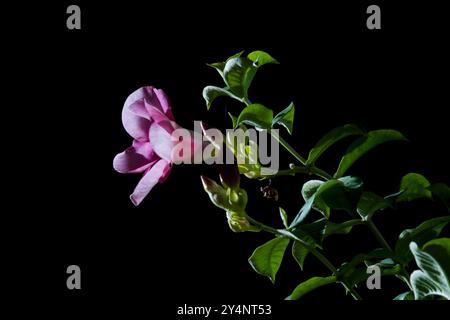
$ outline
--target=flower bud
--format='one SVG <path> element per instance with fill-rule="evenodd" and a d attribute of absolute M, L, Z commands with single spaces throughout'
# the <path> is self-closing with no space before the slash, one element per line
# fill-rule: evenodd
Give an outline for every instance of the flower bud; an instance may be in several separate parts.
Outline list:
<path fill-rule="evenodd" d="M 223 187 L 218 184 L 213 180 L 205 176 L 201 176 L 201 180 L 203 185 L 204 190 L 206 191 L 214 205 L 223 209 L 226 210 L 229 208 L 229 204 L 227 192 Z"/>
<path fill-rule="evenodd" d="M 260 229 L 254 226 L 252 226 L 245 216 L 237 213 L 228 211 L 227 214 L 228 223 L 230 228 L 233 232 L 237 232 L 254 231 L 252 232 L 260 231 Z"/>

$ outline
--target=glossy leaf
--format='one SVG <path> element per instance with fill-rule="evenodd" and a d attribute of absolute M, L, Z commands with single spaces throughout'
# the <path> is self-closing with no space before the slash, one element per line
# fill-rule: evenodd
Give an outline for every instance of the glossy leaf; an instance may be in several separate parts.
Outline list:
<path fill-rule="evenodd" d="M 295 110 L 295 106 L 292 102 L 289 106 L 280 112 L 273 118 L 272 122 L 272 126 L 276 124 L 283 125 L 281 126 L 285 127 L 289 134 L 292 134 L 293 128 L 294 116 Z"/>
<path fill-rule="evenodd" d="M 336 223 L 328 222 L 323 232 L 323 236 L 324 238 L 330 235 L 335 234 L 347 234 L 351 231 L 354 226 L 358 225 L 363 224 L 363 221 L 359 219 L 355 219 L 353 220 L 349 220 L 345 222 L 341 223 Z"/>
<path fill-rule="evenodd" d="M 431 186 L 428 180 L 423 176 L 419 174 L 415 173 L 410 173 L 406 175 L 401 179 L 400 190 L 405 191 L 397 197 L 397 202 L 404 201 L 410 201 L 421 198 L 432 198 L 432 194 L 429 188 Z"/>
<path fill-rule="evenodd" d="M 294 242 L 293 246 L 292 247 L 292 254 L 294 258 L 299 265 L 301 269 L 302 270 L 303 270 L 304 262 L 306 258 L 306 257 L 310 251 L 305 246 L 298 242 Z M 316 242 L 311 238 L 307 238 L 306 242 L 307 242 L 312 245 L 312 246 L 317 247 Z"/>
<path fill-rule="evenodd" d="M 337 276 L 339 280 L 344 281 L 351 286 L 356 285 L 361 282 L 366 280 L 370 276 L 367 272 L 367 265 L 376 265 L 381 268 L 381 276 L 395 275 L 401 272 L 401 267 L 388 258 L 392 255 L 388 250 L 382 248 L 378 248 L 367 254 L 359 254 L 352 258 L 350 262 L 345 263 L 340 267 L 338 269 Z M 379 260 L 384 259 L 379 262 L 373 263 L 374 260 Z M 387 263 L 388 260 L 391 263 Z"/>
<path fill-rule="evenodd" d="M 237 98 L 225 88 L 221 88 L 213 86 L 208 86 L 204 88 L 203 92 L 203 96 L 206 102 L 208 111 L 210 109 L 211 105 L 216 98 L 222 96 L 227 96 L 235 98 Z"/>
<path fill-rule="evenodd" d="M 267 53 L 263 51 L 257 50 L 259 51 L 254 51 L 249 54 L 248 57 L 257 67 L 259 67 L 266 64 L 278 64 L 279 62 Z"/>
<path fill-rule="evenodd" d="M 230 57 L 224 62 L 219 62 L 207 64 L 209 66 L 217 70 L 222 77 L 224 78 L 223 70 L 224 70 L 226 63 L 227 62 L 231 59 L 239 57 L 242 55 L 243 51 L 242 51 L 235 54 Z"/>
<path fill-rule="evenodd" d="M 296 236 L 308 242 L 309 237 L 314 240 L 316 244 L 320 245 L 322 243 L 324 231 L 328 222 L 327 218 L 322 218 L 310 223 L 300 224 L 291 230 Z"/>
<path fill-rule="evenodd" d="M 401 294 L 400 294 L 393 299 L 394 300 L 414 300 L 414 293 L 412 291 L 408 291 L 406 292 L 405 292 Z"/>
<path fill-rule="evenodd" d="M 279 211 L 282 222 L 283 222 L 283 226 L 286 228 L 288 228 L 288 217 L 286 212 L 283 208 L 279 207 Z"/>
<path fill-rule="evenodd" d="M 377 131 L 372 131 L 360 138 L 350 145 L 340 163 L 337 171 L 334 176 L 337 178 L 342 177 L 345 173 L 359 158 L 372 149 L 377 146 L 383 143 L 391 141 L 400 140 L 405 140 L 404 136 L 400 132 L 393 130 L 375 130 Z"/>
<path fill-rule="evenodd" d="M 418 245 L 422 245 L 430 240 L 438 236 L 443 228 L 450 222 L 450 216 L 446 216 L 444 217 L 434 218 L 426 221 L 421 224 L 417 227 L 412 229 L 407 229 L 403 231 L 400 235 L 398 240 L 396 244 L 395 251 L 397 258 L 406 263 L 412 259 L 409 247 L 410 242 L 415 241 Z"/>
<path fill-rule="evenodd" d="M 414 295 L 416 300 L 422 300 L 429 296 L 440 296 L 450 301 L 450 284 L 441 265 L 436 260 L 434 257 L 424 251 L 420 250 L 415 242 L 411 242 L 409 246 L 417 264 L 421 270 L 417 270 L 412 273 L 410 277 L 410 281 L 413 288 Z"/>
<path fill-rule="evenodd" d="M 424 251 L 433 256 L 442 267 L 448 279 L 450 279 L 450 238 L 438 238 L 427 242 L 423 247 Z"/>
<path fill-rule="evenodd" d="M 291 295 L 286 298 L 286 300 L 297 300 L 309 292 L 322 286 L 336 282 L 336 277 L 334 276 L 330 276 L 328 277 L 313 277 L 298 285 L 291 294 Z"/>
<path fill-rule="evenodd" d="M 271 128 L 271 123 L 273 118 L 273 114 L 272 110 L 260 104 L 251 104 L 243 109 L 239 116 L 237 120 L 237 126 L 241 124 L 246 124 L 251 125 L 258 128 L 267 129 Z"/>
<path fill-rule="evenodd" d="M 280 237 L 271 240 L 259 247 L 255 250 L 249 259 L 250 264 L 256 272 L 262 275 L 269 277 L 274 284 L 276 275 L 280 266 L 286 249 L 289 243 L 289 238 Z"/>
<path fill-rule="evenodd" d="M 391 203 L 387 200 L 382 197 L 375 194 L 371 192 L 363 192 L 358 202 L 357 207 L 357 211 L 360 216 L 365 220 L 371 219 L 374 213 L 380 210 L 383 210 L 389 207 L 391 207 Z"/>
<path fill-rule="evenodd" d="M 360 189 L 363 185 L 362 180 L 356 177 L 348 176 L 337 179 L 338 183 L 334 185 L 327 188 L 322 188 L 318 191 L 320 192 L 318 196 L 325 204 L 327 206 L 333 209 L 345 210 L 351 214 L 356 210 L 357 201 L 360 197 Z"/>
<path fill-rule="evenodd" d="M 323 136 L 310 152 L 306 164 L 310 165 L 314 164 L 317 159 L 330 147 L 337 142 L 346 137 L 354 135 L 361 135 L 365 133 L 355 125 L 348 124 L 341 127 L 336 128 L 327 133 L 325 136 Z"/>
<path fill-rule="evenodd" d="M 232 93 L 238 97 L 245 100 L 248 98 L 248 88 L 249 88 L 257 69 L 253 64 L 248 58 L 237 57 L 229 60 L 226 63 L 223 70 L 223 74 L 226 84 L 229 88 Z"/>
<path fill-rule="evenodd" d="M 307 199 L 304 205 L 292 222 L 290 227 L 294 227 L 302 223 L 312 209 L 314 204 L 318 204 L 319 212 L 324 206 L 334 209 L 343 209 L 352 212 L 354 207 L 356 206 L 356 202 L 359 197 L 359 190 L 363 184 L 360 178 L 348 176 L 337 179 L 332 179 L 325 182 L 318 180 L 312 180 L 307 182 L 302 189 L 302 194 L 305 199 Z"/>

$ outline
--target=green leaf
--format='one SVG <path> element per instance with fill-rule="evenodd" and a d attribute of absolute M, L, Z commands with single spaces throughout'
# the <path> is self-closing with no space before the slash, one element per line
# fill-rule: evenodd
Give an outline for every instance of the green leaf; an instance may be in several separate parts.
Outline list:
<path fill-rule="evenodd" d="M 271 127 L 272 117 L 273 119 L 273 114 L 272 110 L 260 104 L 251 104 L 243 109 L 239 116 L 237 120 L 237 126 L 241 124 L 248 124 L 257 127 L 257 128 L 268 129 Z"/>
<path fill-rule="evenodd" d="M 309 292 L 322 286 L 336 282 L 336 277 L 334 276 L 330 276 L 328 277 L 313 277 L 298 285 L 291 294 L 291 295 L 286 298 L 286 300 L 297 300 Z"/>
<path fill-rule="evenodd" d="M 356 210 L 356 206 L 361 193 L 359 189 L 363 186 L 362 180 L 356 177 L 347 176 L 337 179 L 338 183 L 333 185 L 326 188 L 320 188 L 318 197 L 328 206 L 333 209 L 345 210 L 351 214 Z"/>
<path fill-rule="evenodd" d="M 447 207 L 450 212 L 450 187 L 444 183 L 437 183 L 428 188 L 430 189 L 432 193 L 435 198 L 437 198 L 443 202 Z"/>
<path fill-rule="evenodd" d="M 450 221 L 450 216 L 440 217 L 431 219 L 424 222 L 417 227 L 413 229 L 407 229 L 403 231 L 400 235 L 395 248 L 395 253 L 398 259 L 405 263 L 409 262 L 412 258 L 411 254 L 409 250 L 409 246 L 410 242 L 414 241 L 420 246 L 424 244 L 428 241 L 438 236 L 442 230 Z"/>
<path fill-rule="evenodd" d="M 279 62 L 267 53 L 263 51 L 252 51 L 248 56 L 249 59 L 254 62 L 254 64 L 258 67 L 262 66 L 263 65 L 271 63 L 274 64 L 278 64 Z"/>
<path fill-rule="evenodd" d="M 224 62 L 219 62 L 207 64 L 209 66 L 217 70 L 222 77 L 223 79 L 224 77 L 223 70 L 224 70 L 226 63 L 227 62 L 231 59 L 236 58 L 241 56 L 244 51 L 242 51 L 235 54 L 230 57 Z"/>
<path fill-rule="evenodd" d="M 444 271 L 434 257 L 424 251 L 420 250 L 415 242 L 411 242 L 409 246 L 417 264 L 421 270 L 417 270 L 412 273 L 410 277 L 410 281 L 413 288 L 414 295 L 416 300 L 422 300 L 431 295 L 434 296 L 440 296 L 450 301 L 450 285 L 449 281 L 445 275 Z"/>
<path fill-rule="evenodd" d="M 401 140 L 405 140 L 404 136 L 400 132 L 393 130 L 375 130 L 377 131 L 372 131 L 360 138 L 350 145 L 340 163 L 337 171 L 334 176 L 337 178 L 341 177 L 359 158 L 372 149 L 377 146 L 383 143 L 390 141 Z"/>
<path fill-rule="evenodd" d="M 280 112 L 273 118 L 272 122 L 272 126 L 276 124 L 279 124 L 286 128 L 289 134 L 292 134 L 293 128 L 294 116 L 295 110 L 295 106 L 291 101 L 291 104 L 286 108 Z"/>
<path fill-rule="evenodd" d="M 259 247 L 255 250 L 249 259 L 250 264 L 256 272 L 262 275 L 269 277 L 274 284 L 276 275 L 280 266 L 286 249 L 289 243 L 289 238 L 280 237 L 271 240 Z"/>
<path fill-rule="evenodd" d="M 389 207 L 391 207 L 391 203 L 387 200 L 382 197 L 375 194 L 371 192 L 363 192 L 359 201 L 357 205 L 357 211 L 359 215 L 364 219 L 362 220 L 367 220 L 371 219 L 374 213 L 380 210 L 383 210 Z"/>
<path fill-rule="evenodd" d="M 307 165 L 313 165 L 317 159 L 330 147 L 337 142 L 346 137 L 353 135 L 361 135 L 365 133 L 355 125 L 348 124 L 341 127 L 336 128 L 327 133 L 325 136 L 323 136 L 310 152 L 308 158 L 306 162 Z"/>
<path fill-rule="evenodd" d="M 290 227 L 294 227 L 300 224 L 307 216 L 313 207 L 314 204 L 318 205 L 317 209 L 322 212 L 324 207 L 328 207 L 334 209 L 344 209 L 350 212 L 352 212 L 357 200 L 359 197 L 359 190 L 363 184 L 360 178 L 348 176 L 337 179 L 332 179 L 325 182 L 318 180 L 312 180 L 307 182 L 302 189 L 302 194 L 306 202 L 292 222 Z"/>
<path fill-rule="evenodd" d="M 317 190 L 324 182 L 325 181 L 317 180 L 310 180 L 304 183 L 301 191 L 303 199 L 307 202 L 309 198 L 315 194 Z M 322 199 L 316 198 L 318 199 L 312 200 L 314 202 L 312 208 L 320 212 L 327 218 L 329 218 L 330 212 L 330 208 L 326 205 Z"/>
<path fill-rule="evenodd" d="M 353 257 L 351 261 L 343 264 L 338 268 L 337 276 L 340 281 L 345 281 L 349 286 L 353 286 L 365 280 L 371 275 L 367 273 L 367 266 L 372 265 L 376 265 L 380 267 L 382 276 L 389 275 L 394 275 L 401 272 L 401 266 L 397 265 L 389 258 L 391 255 L 390 251 L 383 248 L 378 248 L 367 254 L 359 254 Z M 385 259 L 375 264 L 371 260 L 379 260 Z M 386 262 L 390 261 L 390 263 Z"/>
<path fill-rule="evenodd" d="M 247 100 L 248 98 L 248 90 L 251 83 L 256 72 L 257 68 L 253 65 L 252 61 L 247 58 L 238 57 L 230 59 L 226 63 L 223 72 L 224 78 L 227 85 L 232 93 L 242 99 Z"/>
<path fill-rule="evenodd" d="M 438 239 L 434 239 L 428 242 L 423 246 L 423 250 L 434 257 L 442 268 L 446 274 L 447 278 L 450 279 L 450 238 L 440 238 Z"/>
<path fill-rule="evenodd" d="M 203 98 L 204 98 L 206 102 L 207 108 L 209 110 L 213 101 L 218 97 L 223 96 L 228 96 L 233 98 L 237 98 L 234 95 L 224 88 L 221 88 L 213 86 L 208 86 L 204 88 L 203 93 Z"/>
<path fill-rule="evenodd" d="M 288 228 L 288 217 L 286 212 L 283 208 L 279 207 L 279 211 L 281 219 L 285 228 Z"/>
<path fill-rule="evenodd" d="M 304 224 L 300 224 L 292 229 L 292 233 L 296 236 L 308 242 L 312 239 L 317 245 L 321 243 L 323 239 L 323 234 L 325 229 L 328 222 L 327 218 L 322 218 L 310 223 Z"/>
<path fill-rule="evenodd" d="M 225 62 L 219 62 L 215 63 L 210 63 L 206 65 L 209 66 L 217 70 L 222 77 L 223 77 L 223 70 L 225 66 Z"/>
<path fill-rule="evenodd" d="M 397 198 L 397 202 L 406 201 L 410 201 L 421 198 L 427 198 L 432 199 L 432 193 L 428 188 L 431 186 L 428 180 L 423 176 L 419 174 L 415 173 L 409 173 L 401 179 L 400 189 L 405 191 Z"/>
<path fill-rule="evenodd" d="M 349 220 L 345 222 L 341 223 L 336 223 L 328 222 L 323 232 L 323 236 L 324 238 L 330 235 L 335 234 L 347 234 L 351 231 L 354 226 L 358 225 L 363 224 L 363 221 L 359 219 L 355 219 L 353 220 Z"/>
<path fill-rule="evenodd" d="M 303 271 L 304 262 L 310 250 L 300 243 L 296 241 L 293 245 L 292 248 L 292 254 L 294 258 L 299 265 L 302 271 Z M 315 241 L 311 238 L 308 237 L 305 241 L 312 245 L 312 246 L 316 247 L 318 246 Z"/>
<path fill-rule="evenodd" d="M 393 299 L 394 300 L 414 300 L 414 293 L 412 291 L 408 291 L 406 292 L 405 292 L 401 294 L 400 294 Z"/>

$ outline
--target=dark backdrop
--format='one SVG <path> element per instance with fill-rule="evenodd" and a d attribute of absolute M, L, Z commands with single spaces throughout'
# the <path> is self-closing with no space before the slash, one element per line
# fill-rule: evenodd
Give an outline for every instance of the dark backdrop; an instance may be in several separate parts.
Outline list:
<path fill-rule="evenodd" d="M 22 83 L 26 81 L 28 96 L 23 98 L 33 104 L 28 113 L 34 129 L 26 150 L 35 157 L 26 200 L 22 198 L 12 219 L 22 246 L 16 253 L 20 259 L 10 263 L 22 274 L 15 282 L 20 294 L 33 293 L 53 299 L 61 299 L 71 307 L 106 301 L 147 301 L 146 306 L 173 314 L 175 306 L 186 303 L 266 302 L 282 300 L 301 281 L 313 275 L 326 275 L 326 270 L 312 257 L 308 257 L 303 274 L 288 254 L 274 284 L 252 271 L 247 260 L 253 249 L 271 238 L 263 234 L 234 234 L 228 229 L 223 212 L 212 205 L 200 185 L 199 174 L 217 178 L 214 168 L 203 166 L 176 166 L 165 184 L 157 186 L 139 207 L 133 207 L 128 197 L 139 179 L 139 175 L 121 175 L 112 169 L 112 158 L 130 144 L 131 140 L 122 127 L 120 115 L 125 97 L 140 86 L 152 85 L 165 90 L 171 99 L 175 117 L 182 126 L 191 128 L 194 120 L 202 119 L 220 127 L 226 123 L 225 111 L 238 112 L 237 106 L 226 99 L 217 100 L 213 114 L 208 114 L 201 94 L 204 85 L 221 84 L 219 75 L 204 63 L 219 61 L 241 50 L 266 50 L 282 63 L 265 67 L 258 72 L 250 92 L 252 99 L 279 110 L 294 100 L 297 107 L 294 135 L 286 138 L 304 154 L 331 128 L 347 123 L 356 123 L 367 129 L 391 128 L 403 132 L 410 142 L 384 145 L 360 160 L 348 173 L 363 177 L 366 187 L 381 194 L 396 192 L 402 175 L 411 172 L 421 172 L 433 182 L 450 182 L 448 171 L 448 86 L 449 63 L 448 34 L 443 8 L 425 3 L 394 5 L 382 3 L 382 30 L 369 31 L 365 26 L 367 4 L 329 3 L 312 4 L 277 1 L 273 3 L 188 3 L 146 1 L 115 3 L 78 1 L 82 11 L 82 31 L 70 31 L 65 28 L 65 10 L 68 4 L 38 5 L 29 10 L 19 9 L 30 28 L 16 22 L 11 29 L 31 36 L 21 53 Z M 242 182 L 250 195 L 249 211 L 265 222 L 278 222 L 277 205 L 283 205 L 293 217 L 301 205 L 300 190 L 305 176 L 272 181 L 280 194 L 279 204 L 264 199 L 258 190 L 261 184 L 253 181 Z M 403 229 L 415 226 L 425 219 L 446 213 L 439 205 L 418 201 L 381 214 L 375 220 L 391 244 Z M 349 236 L 334 236 L 325 242 L 326 251 L 335 265 L 343 262 L 355 253 L 372 249 L 376 244 L 364 229 L 355 228 Z M 387 301 L 406 288 L 396 279 L 382 279 L 383 290 L 372 292 L 361 289 L 363 296 Z M 338 285 L 325 287 L 306 296 L 304 301 L 350 301 Z M 83 289 L 78 293 L 65 288 L 66 267 L 71 264 L 81 265 Z M 332 172 L 349 140 L 332 148 L 319 164 Z M 26 275 L 31 265 L 37 274 L 32 287 Z"/>

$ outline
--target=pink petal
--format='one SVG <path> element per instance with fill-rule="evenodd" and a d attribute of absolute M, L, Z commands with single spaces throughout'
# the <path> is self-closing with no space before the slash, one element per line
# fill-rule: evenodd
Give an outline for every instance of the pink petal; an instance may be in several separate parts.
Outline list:
<path fill-rule="evenodd" d="M 154 92 L 156 95 L 159 101 L 163 111 L 169 118 L 170 120 L 174 120 L 173 115 L 171 109 L 170 103 L 167 96 L 163 90 L 154 88 Z"/>
<path fill-rule="evenodd" d="M 150 115 L 147 110 L 146 108 L 145 101 L 143 100 L 139 100 L 129 105 L 128 108 L 131 112 L 140 117 L 144 118 L 148 120 L 151 120 Z"/>
<path fill-rule="evenodd" d="M 139 205 L 143 199 L 147 196 L 152 189 L 157 183 L 166 179 L 170 172 L 170 163 L 164 160 L 160 160 L 154 164 L 154 166 L 147 170 L 145 174 L 139 182 L 134 191 L 130 196 L 130 199 L 135 206 Z"/>
<path fill-rule="evenodd" d="M 158 156 L 170 162 L 171 160 L 171 154 L 174 143 L 172 140 L 171 136 L 173 129 L 169 121 L 158 123 L 153 123 L 150 128 L 149 133 L 151 147 Z"/>
<path fill-rule="evenodd" d="M 169 122 L 173 119 L 171 119 L 159 109 L 153 106 L 146 103 L 146 108 L 148 112 L 150 117 L 153 121 L 157 123 L 165 121 L 169 121 Z"/>
<path fill-rule="evenodd" d="M 160 159 L 155 159 L 157 156 L 155 152 L 153 150 L 150 143 L 148 142 L 144 142 L 136 140 L 133 140 L 132 146 L 136 149 L 136 152 L 142 155 L 150 161 L 158 160 Z"/>
<path fill-rule="evenodd" d="M 148 131 L 150 127 L 150 121 L 142 117 L 137 115 L 128 108 L 125 103 L 122 113 L 122 122 L 125 129 L 131 137 L 137 140 L 144 141 L 148 141 Z"/>
<path fill-rule="evenodd" d="M 121 173 L 135 173 L 142 172 L 149 168 L 154 161 L 151 161 L 151 157 L 155 155 L 154 154 L 148 142 L 147 143 L 133 142 L 134 146 L 127 148 L 124 152 L 120 153 L 114 158 L 113 162 L 113 166 L 115 170 Z"/>

